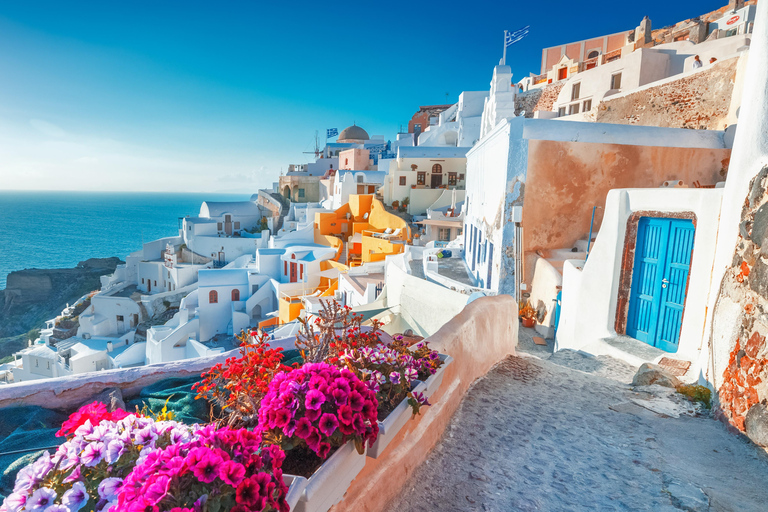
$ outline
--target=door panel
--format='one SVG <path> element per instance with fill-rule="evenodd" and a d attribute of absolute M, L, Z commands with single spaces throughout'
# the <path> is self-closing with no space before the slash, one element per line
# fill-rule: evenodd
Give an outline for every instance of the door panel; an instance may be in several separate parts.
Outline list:
<path fill-rule="evenodd" d="M 628 335 L 669 352 L 675 352 L 678 346 L 695 234 L 695 229 L 691 220 L 647 218 L 641 218 L 639 222 L 632 284 L 627 325 Z"/>
<path fill-rule="evenodd" d="M 297 268 L 296 263 L 290 263 L 290 282 L 293 283 L 297 282 Z"/>

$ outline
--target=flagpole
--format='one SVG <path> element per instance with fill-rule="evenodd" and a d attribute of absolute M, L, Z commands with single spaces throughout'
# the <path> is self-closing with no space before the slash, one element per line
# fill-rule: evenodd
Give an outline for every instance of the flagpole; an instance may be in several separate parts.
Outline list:
<path fill-rule="evenodd" d="M 503 48 L 503 52 L 502 65 L 506 65 L 506 53 L 507 47 L 506 43 L 507 39 L 507 35 L 508 31 L 506 29 L 504 32 Z"/>

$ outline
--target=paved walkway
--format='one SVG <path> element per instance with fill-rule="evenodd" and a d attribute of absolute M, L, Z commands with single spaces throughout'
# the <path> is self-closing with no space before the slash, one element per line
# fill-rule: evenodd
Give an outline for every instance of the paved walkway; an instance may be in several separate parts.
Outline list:
<path fill-rule="evenodd" d="M 638 510 L 665 511 L 694 510 L 759 512 L 768 510 L 768 456 L 742 437 L 729 433 L 723 424 L 712 419 L 706 412 L 699 414 L 685 401 L 655 387 L 632 391 L 629 385 L 635 368 L 608 357 L 592 358 L 573 352 L 550 353 L 551 347 L 534 346 L 531 339 L 532 330 L 521 330 L 520 357 L 509 357 L 473 385 L 432 455 L 412 476 L 400 499 L 390 504 L 389 511 L 593 511 Z M 676 418 L 658 414 L 639 404 L 677 406 L 669 410 L 690 411 Z"/>

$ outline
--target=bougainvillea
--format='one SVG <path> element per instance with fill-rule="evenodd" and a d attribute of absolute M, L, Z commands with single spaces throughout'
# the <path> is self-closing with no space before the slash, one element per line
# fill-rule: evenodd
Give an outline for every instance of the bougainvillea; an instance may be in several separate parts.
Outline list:
<path fill-rule="evenodd" d="M 269 384 L 276 373 L 290 371 L 291 367 L 282 364 L 283 356 L 281 348 L 271 348 L 264 337 L 249 339 L 244 333 L 237 338 L 241 340 L 241 356 L 228 358 L 225 362 L 216 365 L 202 375 L 202 380 L 194 385 L 192 389 L 198 392 L 197 398 L 207 398 L 219 406 L 222 412 L 222 416 L 217 423 L 231 427 L 253 427 L 256 423 L 260 401 L 267 391 Z"/>
<path fill-rule="evenodd" d="M 261 436 L 246 429 L 233 430 L 226 428 L 216 430 L 214 425 L 210 425 L 196 432 L 195 439 L 185 444 L 176 444 L 149 454 L 127 477 L 117 493 L 117 504 L 109 512 L 218 511 L 247 512 L 273 511 L 288 512 L 289 507 L 285 499 L 288 490 L 282 479 L 282 463 L 285 457 L 284 452 L 276 445 L 261 447 Z"/>
<path fill-rule="evenodd" d="M 265 438 L 280 443 L 287 448 L 305 446 L 322 458 L 326 458 L 332 447 L 341 445 L 350 440 L 354 441 L 360 452 L 366 440 L 371 445 L 378 435 L 377 412 L 377 403 L 374 392 L 351 371 L 323 363 L 309 363 L 290 372 L 276 375 L 270 384 L 268 392 L 261 402 L 258 431 L 264 434 Z"/>
<path fill-rule="evenodd" d="M 130 414 L 117 421 L 103 419 L 97 424 L 91 424 L 91 418 L 97 419 L 99 415 L 109 417 L 100 407 L 89 404 L 72 415 L 65 425 L 71 426 L 82 421 L 74 431 L 72 437 L 60 446 L 53 455 L 47 452 L 30 465 L 18 472 L 13 492 L 5 500 L 0 510 L 7 512 L 45 512 L 75 512 L 81 509 L 89 511 L 106 511 L 115 501 L 117 490 L 131 470 L 153 452 L 169 445 L 186 442 L 193 438 L 196 427 L 189 427 L 173 421 L 159 421 Z M 115 417 L 123 415 L 124 411 L 116 414 L 112 413 Z"/>

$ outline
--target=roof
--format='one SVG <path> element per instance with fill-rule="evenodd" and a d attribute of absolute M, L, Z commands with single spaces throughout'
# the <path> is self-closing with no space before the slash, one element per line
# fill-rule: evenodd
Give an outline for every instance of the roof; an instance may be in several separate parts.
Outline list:
<path fill-rule="evenodd" d="M 352 126 L 346 128 L 341 132 L 337 138 L 338 141 L 351 139 L 354 140 L 369 140 L 370 138 L 368 134 L 364 129 L 353 124 Z"/>
<path fill-rule="evenodd" d="M 217 202 L 206 201 L 202 203 L 200 211 L 200 217 L 211 218 L 220 217 L 226 214 L 253 216 L 260 216 L 261 213 L 257 204 L 250 201 Z"/>
<path fill-rule="evenodd" d="M 198 273 L 198 287 L 212 286 L 233 285 L 248 285 L 248 272 L 244 269 L 200 269 Z"/>
<path fill-rule="evenodd" d="M 472 148 L 468 147 L 458 147 L 448 146 L 444 147 L 436 146 L 399 146 L 397 152 L 399 158 L 466 158 L 466 154 Z"/>
<path fill-rule="evenodd" d="M 339 170 L 338 173 L 339 179 L 343 180 L 348 173 L 354 176 L 360 173 L 364 174 L 366 183 L 383 183 L 388 173 L 385 171 L 375 171 L 353 170 Z"/>

